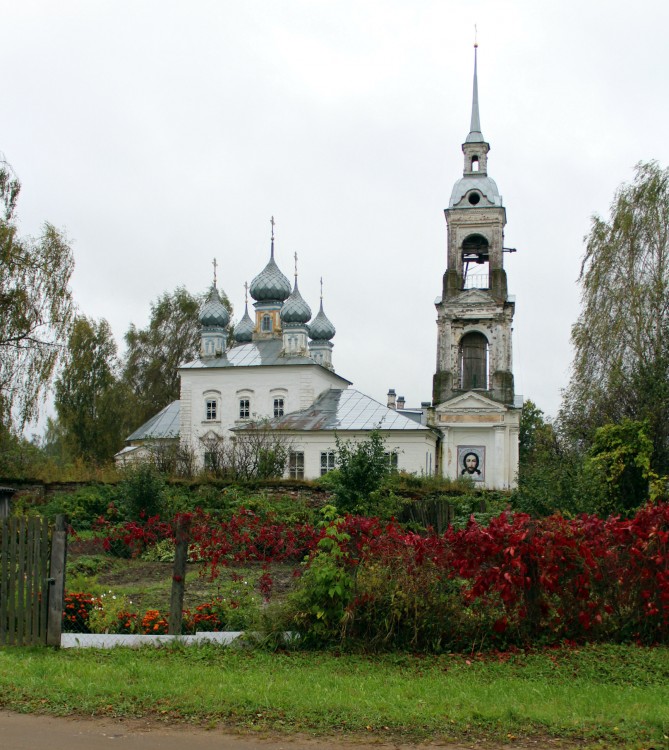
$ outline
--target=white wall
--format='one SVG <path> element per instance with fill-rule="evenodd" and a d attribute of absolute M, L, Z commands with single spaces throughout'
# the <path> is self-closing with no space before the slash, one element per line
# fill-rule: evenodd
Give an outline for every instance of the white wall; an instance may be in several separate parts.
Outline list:
<path fill-rule="evenodd" d="M 181 383 L 180 432 L 182 443 L 188 445 L 203 458 L 203 449 L 200 438 L 211 431 L 222 437 L 230 437 L 230 428 L 244 423 L 239 417 L 239 402 L 242 398 L 250 400 L 250 419 L 273 418 L 274 398 L 284 398 L 284 414 L 308 408 L 321 393 L 331 388 L 346 388 L 349 383 L 337 375 L 317 365 L 286 366 L 265 366 L 185 369 L 180 371 Z M 205 402 L 209 397 L 217 400 L 217 420 L 206 420 Z"/>
<path fill-rule="evenodd" d="M 436 436 L 432 431 L 426 430 L 411 431 L 407 430 L 387 431 L 379 430 L 386 445 L 386 449 L 389 453 L 398 452 L 398 470 L 421 475 L 434 473 L 435 462 Z M 290 441 L 292 450 L 304 452 L 305 466 L 305 479 L 317 479 L 321 474 L 321 452 L 336 451 L 335 432 L 330 430 L 305 433 L 291 433 L 287 435 Z M 369 439 L 370 432 L 358 432 L 338 431 L 339 440 L 358 442 Z"/>

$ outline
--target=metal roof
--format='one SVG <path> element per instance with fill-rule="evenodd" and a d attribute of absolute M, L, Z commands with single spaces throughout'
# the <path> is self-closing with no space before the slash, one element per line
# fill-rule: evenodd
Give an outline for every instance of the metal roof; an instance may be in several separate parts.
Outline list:
<path fill-rule="evenodd" d="M 180 401 L 176 400 L 171 403 L 126 438 L 127 441 L 132 441 L 148 439 L 159 439 L 178 438 L 180 425 Z"/>
<path fill-rule="evenodd" d="M 453 188 L 449 204 L 450 208 L 455 207 L 470 190 L 477 190 L 484 195 L 492 205 L 502 207 L 502 199 L 496 184 L 494 180 L 486 175 L 473 174 L 471 175 L 465 175 L 456 182 Z M 470 204 L 466 201 L 462 207 L 473 209 L 485 207 L 485 204 Z"/>
<path fill-rule="evenodd" d="M 428 429 L 409 418 L 354 389 L 330 389 L 324 393 L 307 409 L 287 414 L 283 417 L 271 420 L 269 424 L 276 429 L 303 431 L 334 430 L 347 431 L 384 430 L 424 430 Z"/>

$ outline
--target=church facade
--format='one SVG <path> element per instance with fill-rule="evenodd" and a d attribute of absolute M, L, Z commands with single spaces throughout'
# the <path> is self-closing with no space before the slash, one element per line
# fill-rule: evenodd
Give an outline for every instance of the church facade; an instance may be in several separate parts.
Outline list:
<path fill-rule="evenodd" d="M 276 264 L 273 220 L 269 262 L 247 288 L 253 301 L 253 317 L 247 308 L 229 336 L 230 317 L 214 282 L 200 315 L 202 335 L 199 357 L 180 366 L 181 396 L 129 437 L 117 460 L 120 464 L 143 457 L 150 442 L 179 441 L 205 467 L 213 444 L 235 440 L 259 421 L 284 436 L 290 447 L 287 476 L 314 479 L 335 467 L 336 438 L 355 441 L 366 439 L 372 430 L 378 430 L 386 443 L 390 466 L 415 474 L 468 477 L 481 487 L 505 489 L 515 486 L 518 463 L 518 439 L 521 401 L 515 396 L 512 368 L 512 325 L 515 303 L 508 293 L 503 261 L 506 214 L 496 183 L 488 175 L 488 144 L 481 134 L 475 57 L 471 127 L 463 147 L 464 173 L 454 186 L 446 213 L 448 241 L 447 264 L 441 295 L 437 300 L 437 357 L 432 400 L 418 409 L 403 409 L 394 397 L 385 405 L 353 389 L 351 382 L 335 372 L 333 361 L 334 327 L 323 310 L 322 289 L 319 311 L 314 318 L 299 290 L 296 265 L 293 285 Z"/>

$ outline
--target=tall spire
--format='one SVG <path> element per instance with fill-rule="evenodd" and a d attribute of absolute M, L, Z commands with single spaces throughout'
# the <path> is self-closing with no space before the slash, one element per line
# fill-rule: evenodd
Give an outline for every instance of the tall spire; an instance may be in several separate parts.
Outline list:
<path fill-rule="evenodd" d="M 477 70 L 477 53 L 478 45 L 475 41 L 474 48 L 475 55 L 474 66 L 473 91 L 472 104 L 472 109 L 470 131 L 465 142 L 485 142 L 481 131 L 479 109 L 478 93 Z"/>

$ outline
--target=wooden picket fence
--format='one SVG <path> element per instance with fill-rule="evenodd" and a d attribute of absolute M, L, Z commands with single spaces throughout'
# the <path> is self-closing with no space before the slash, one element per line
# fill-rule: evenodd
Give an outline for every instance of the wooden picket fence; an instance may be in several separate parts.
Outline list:
<path fill-rule="evenodd" d="M 35 517 L 14 517 L 0 520 L 0 645 L 31 645 L 46 644 L 59 646 L 62 627 L 62 621 L 67 535 L 65 519 L 60 516 L 52 529 L 46 519 Z"/>

